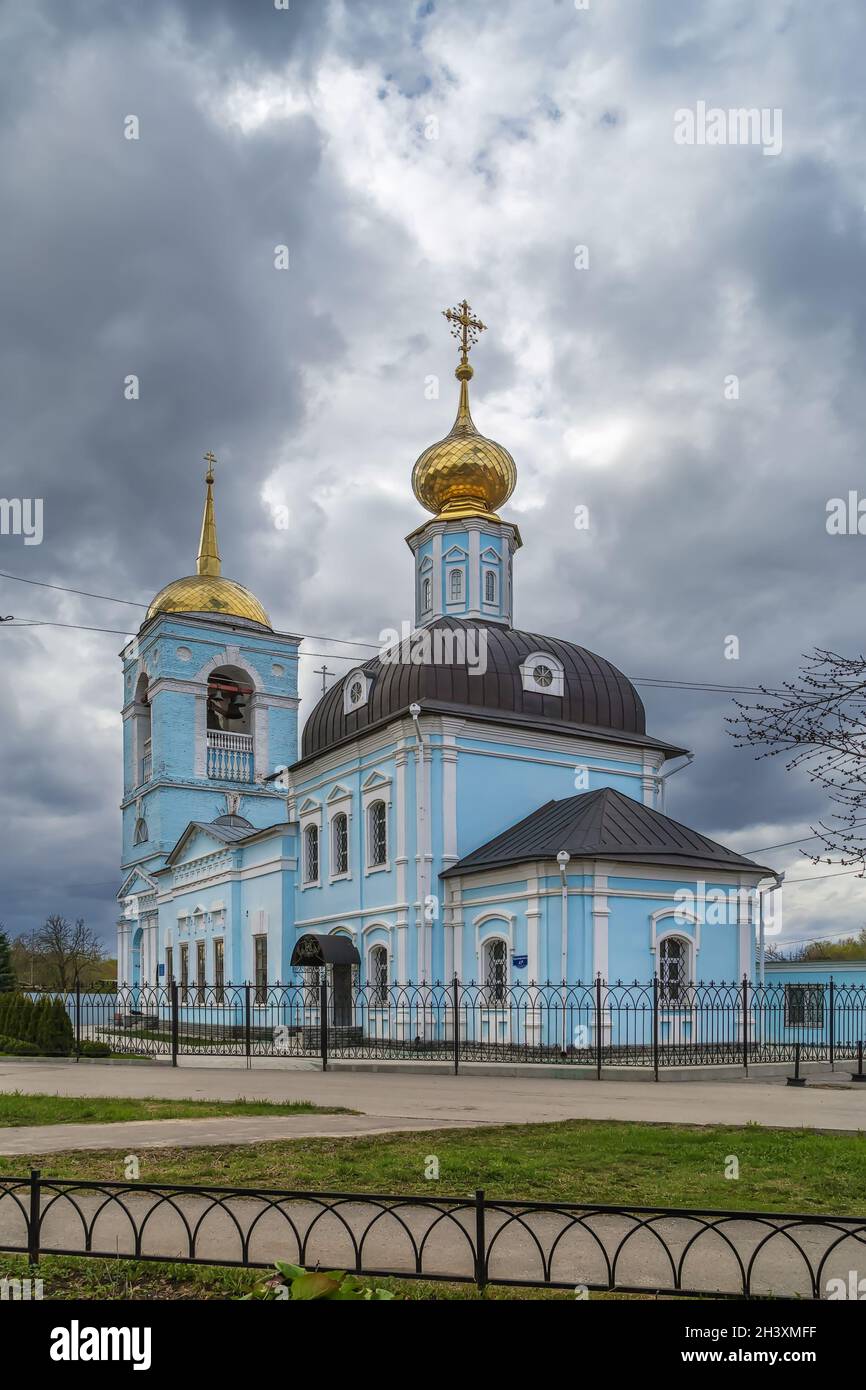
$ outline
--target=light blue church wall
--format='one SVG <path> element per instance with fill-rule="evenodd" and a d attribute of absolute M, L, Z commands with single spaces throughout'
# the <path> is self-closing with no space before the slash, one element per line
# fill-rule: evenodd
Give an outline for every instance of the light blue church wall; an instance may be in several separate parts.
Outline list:
<path fill-rule="evenodd" d="M 171 850 L 190 820 L 212 820 L 225 809 L 226 792 L 242 794 L 244 816 L 258 828 L 285 817 L 278 794 L 253 778 L 266 776 L 276 765 L 292 763 L 297 755 L 297 637 L 263 632 L 241 626 L 221 631 L 210 622 L 162 615 L 124 651 L 124 736 L 123 869 L 137 863 L 154 864 Z M 246 780 L 218 776 L 209 765 L 205 704 L 209 671 L 226 664 L 247 672 L 253 685 L 253 746 Z M 138 820 L 145 820 L 149 837 L 144 845 L 134 844 Z M 142 680 L 147 680 L 150 710 L 138 703 L 136 696 Z"/>
<path fill-rule="evenodd" d="M 840 961 L 767 962 L 765 969 L 766 990 L 756 992 L 759 1002 L 763 1000 L 768 1021 L 765 1026 L 768 1035 L 790 1044 L 800 1043 L 807 1058 L 809 1044 L 820 1044 L 828 1048 L 831 1037 L 839 1050 L 852 1057 L 860 1040 L 866 1048 L 866 961 Z"/>

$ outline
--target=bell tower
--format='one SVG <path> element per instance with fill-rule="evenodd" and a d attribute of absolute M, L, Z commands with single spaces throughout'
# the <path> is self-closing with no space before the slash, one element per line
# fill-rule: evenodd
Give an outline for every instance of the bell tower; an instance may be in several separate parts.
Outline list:
<path fill-rule="evenodd" d="M 505 447 L 479 433 L 473 421 L 469 403 L 469 382 L 474 374 L 468 356 L 485 326 L 473 313 L 467 301 L 443 311 L 459 344 L 460 358 L 455 374 L 460 385 L 457 415 L 449 434 L 423 451 L 413 467 L 412 484 L 416 497 L 434 516 L 406 538 L 415 558 L 415 626 L 427 625 L 446 615 L 513 626 L 512 556 L 522 543 L 517 526 L 500 518 L 496 510 L 513 493 L 517 476 L 513 458 Z"/>
<path fill-rule="evenodd" d="M 190 820 L 210 821 L 225 813 L 240 815 L 254 828 L 263 828 L 285 819 L 285 800 L 263 779 L 279 765 L 292 763 L 297 757 L 297 676 L 299 637 L 274 630 L 265 609 L 248 589 L 222 575 L 214 506 L 214 455 L 207 453 L 206 492 L 195 574 L 171 582 L 154 597 L 139 632 L 122 652 L 124 692 L 124 765 L 122 870 L 126 880 L 134 868 L 148 873 L 160 868 Z"/>

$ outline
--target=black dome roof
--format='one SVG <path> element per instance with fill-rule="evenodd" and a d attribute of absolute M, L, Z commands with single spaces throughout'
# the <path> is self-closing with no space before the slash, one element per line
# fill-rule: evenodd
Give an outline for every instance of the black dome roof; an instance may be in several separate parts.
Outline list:
<path fill-rule="evenodd" d="M 359 667 L 370 679 L 368 699 L 360 708 L 344 713 L 345 677 L 334 684 L 316 705 L 303 729 L 301 762 L 311 758 L 344 741 L 407 712 L 413 702 L 429 713 L 447 713 L 534 727 L 555 725 L 619 741 L 669 749 L 672 754 L 681 752 L 646 735 L 644 705 L 628 678 L 607 660 L 571 642 L 492 624 L 443 616 L 430 629 L 483 630 L 486 635 L 486 671 L 475 675 L 468 664 L 387 662 L 376 656 Z M 563 695 L 524 690 L 520 668 L 527 655 L 543 651 L 558 659 L 564 669 Z"/>

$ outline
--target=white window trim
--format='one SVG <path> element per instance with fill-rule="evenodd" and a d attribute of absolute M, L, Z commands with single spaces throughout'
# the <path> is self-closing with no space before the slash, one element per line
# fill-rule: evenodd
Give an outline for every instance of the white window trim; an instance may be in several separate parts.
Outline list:
<path fill-rule="evenodd" d="M 660 976 L 661 945 L 664 941 L 673 938 L 683 941 L 687 947 L 686 978 L 690 987 L 697 978 L 697 960 L 698 944 L 696 938 L 680 925 L 657 934 L 655 944 L 655 973 Z M 685 1001 L 681 1004 L 661 1002 L 659 1017 L 666 1022 L 675 1017 L 682 1020 L 685 1016 L 694 1020 L 695 1012 L 694 991 L 688 987 Z"/>
<path fill-rule="evenodd" d="M 466 577 L 464 564 L 448 565 L 446 573 L 446 601 L 448 606 L 464 606 L 466 602 Z M 460 595 L 456 599 L 452 595 L 452 577 L 455 573 L 460 575 Z"/>
<path fill-rule="evenodd" d="M 482 601 L 485 606 L 498 609 L 500 606 L 500 579 L 498 570 L 489 564 L 485 564 L 482 573 Z M 487 577 L 489 574 L 493 579 L 493 599 L 488 599 L 486 595 Z"/>
<path fill-rule="evenodd" d="M 302 891 L 321 887 L 322 877 L 322 839 L 322 809 L 319 803 L 308 800 L 302 806 L 299 817 L 299 833 L 300 837 L 299 852 L 299 885 Z M 315 825 L 319 833 L 318 876 L 316 880 L 306 880 L 306 847 L 305 832 L 311 825 Z"/>
<path fill-rule="evenodd" d="M 386 942 L 378 941 L 370 944 L 366 950 L 365 973 L 365 983 L 368 988 L 372 989 L 374 985 L 372 966 L 372 959 L 375 952 L 381 950 L 385 952 L 387 964 L 386 977 L 387 983 L 390 988 L 390 982 L 392 961 L 390 945 Z M 370 1004 L 371 1011 L 385 1012 L 388 1008 L 388 1004 Z"/>
<path fill-rule="evenodd" d="M 511 963 L 512 953 L 510 935 L 499 929 L 491 932 L 483 937 L 480 942 L 479 965 L 479 986 L 483 993 L 482 1010 L 488 1013 L 495 1014 L 508 1013 L 508 993 L 511 988 Z M 486 973 L 484 968 L 485 958 L 490 944 L 496 941 L 502 942 L 505 948 L 505 982 L 506 1000 L 505 1004 L 491 1004 L 486 997 L 487 986 Z"/>
<path fill-rule="evenodd" d="M 343 682 L 343 713 L 347 714 L 357 711 L 365 706 L 369 697 L 371 678 L 361 668 L 357 668 L 348 673 Z M 350 692 L 355 683 L 360 683 L 362 690 L 361 698 L 353 703 L 350 697 Z"/>
<path fill-rule="evenodd" d="M 373 772 L 362 789 L 363 841 L 364 873 L 366 877 L 371 874 L 390 871 L 392 854 L 393 828 L 391 821 L 392 804 L 391 793 L 391 780 Z M 369 832 L 369 809 L 372 803 L 383 800 L 386 811 L 386 858 L 383 864 L 375 865 L 371 863 L 371 842 Z"/>
<path fill-rule="evenodd" d="M 329 855 L 328 866 L 329 870 L 328 879 L 329 883 L 344 881 L 352 878 L 352 823 L 351 800 L 347 797 L 341 799 L 328 808 L 328 847 Z M 335 844 L 335 821 L 339 815 L 345 815 L 347 823 L 347 870 L 336 872 L 334 867 L 336 863 Z"/>
<path fill-rule="evenodd" d="M 564 692 L 564 669 L 562 663 L 549 652 L 537 651 L 528 655 L 520 665 L 521 678 L 524 690 L 545 695 L 563 696 Z M 536 683 L 533 676 L 534 668 L 539 665 L 546 665 L 554 675 L 550 686 L 541 686 Z"/>

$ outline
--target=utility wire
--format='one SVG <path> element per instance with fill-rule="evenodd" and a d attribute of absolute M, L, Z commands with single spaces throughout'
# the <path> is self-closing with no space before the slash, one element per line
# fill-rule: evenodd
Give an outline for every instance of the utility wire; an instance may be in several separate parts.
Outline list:
<path fill-rule="evenodd" d="M 718 682 L 695 682 L 682 679 L 647 677 L 628 677 L 636 684 L 669 689 L 696 690 L 707 693 L 756 694 L 770 693 L 761 688 Z M 150 605 L 139 601 L 122 599 L 112 596 L 33 579 L 0 571 L 1 578 L 71 594 L 147 609 Z M 364 648 L 379 652 L 382 643 L 374 643 L 356 639 L 341 639 L 324 634 L 296 633 L 301 638 Z M 18 620 L 15 625 L 63 626 L 80 630 L 110 632 L 119 635 L 135 635 L 121 630 L 46 622 L 38 625 L 36 620 Z M 303 653 L 320 657 L 321 653 Z"/>

